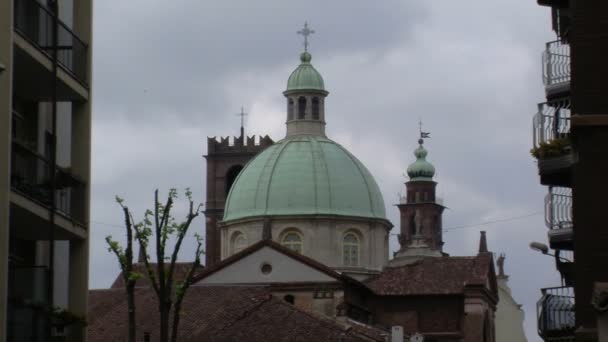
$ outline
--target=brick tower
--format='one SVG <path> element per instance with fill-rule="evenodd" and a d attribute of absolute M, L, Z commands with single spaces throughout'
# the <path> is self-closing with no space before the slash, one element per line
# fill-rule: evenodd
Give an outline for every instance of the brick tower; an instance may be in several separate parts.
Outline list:
<path fill-rule="evenodd" d="M 399 263 L 404 259 L 428 256 L 442 256 L 443 241 L 442 236 L 442 213 L 445 208 L 436 196 L 436 182 L 432 180 L 435 173 L 435 167 L 425 159 L 428 153 L 423 146 L 423 137 L 428 137 L 428 133 L 421 132 L 421 137 L 418 142 L 420 146 L 413 152 L 417 159 L 408 167 L 407 172 L 410 180 L 405 183 L 407 192 L 406 196 L 402 197 L 398 206 L 400 213 L 400 232 L 399 237 L 400 249 L 395 254 L 394 262 Z"/>
<path fill-rule="evenodd" d="M 241 136 L 233 138 L 233 144 L 229 143 L 229 137 L 222 137 L 219 142 L 214 136 L 207 139 L 207 155 L 205 155 L 207 167 L 206 184 L 206 201 L 205 205 L 206 227 L 206 268 L 220 261 L 221 251 L 221 244 L 218 223 L 223 218 L 225 202 L 231 187 L 236 178 L 247 162 L 275 142 L 268 136 L 260 137 L 258 143 L 255 136 L 245 138 L 243 127 L 241 127 Z"/>

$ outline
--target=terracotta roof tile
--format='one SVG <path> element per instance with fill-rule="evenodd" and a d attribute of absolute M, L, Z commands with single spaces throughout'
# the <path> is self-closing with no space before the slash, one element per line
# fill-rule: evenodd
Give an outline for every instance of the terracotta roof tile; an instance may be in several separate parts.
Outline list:
<path fill-rule="evenodd" d="M 209 341 L 214 342 L 245 341 L 251 342 L 264 341 L 297 341 L 308 342 L 340 340 L 345 342 L 384 341 L 377 332 L 373 333 L 360 327 L 353 329 L 330 319 L 316 316 L 298 309 L 294 306 L 272 296 L 263 287 L 225 286 L 196 286 L 189 289 L 184 301 L 181 320 L 179 342 L 192 342 Z M 127 331 L 127 312 L 124 289 L 90 290 L 90 306 L 88 332 L 90 342 L 124 341 Z M 151 288 L 136 288 L 138 340 L 143 340 L 143 332 L 150 332 L 152 341 L 158 341 L 158 313 L 156 296 Z"/>
<path fill-rule="evenodd" d="M 484 285 L 491 282 L 492 258 L 491 254 L 486 253 L 471 257 L 431 257 L 425 258 L 408 265 L 385 269 L 381 274 L 366 281 L 365 285 L 377 295 L 428 295 L 463 294 L 466 285 Z"/>
<path fill-rule="evenodd" d="M 175 264 L 174 279 L 176 282 L 180 282 L 184 280 L 192 264 L 191 262 L 178 262 Z M 150 286 L 149 281 L 149 277 L 147 276 L 147 272 L 143 263 L 133 263 L 133 271 L 143 274 L 146 282 L 145 284 L 135 284 L 139 287 L 146 286 Z M 124 288 L 125 285 L 122 272 L 120 272 L 115 280 L 110 288 Z M 204 270 L 204 266 L 199 266 L 195 274 L 195 277 Z M 150 263 L 150 266 L 154 269 L 156 269 L 156 263 Z"/>

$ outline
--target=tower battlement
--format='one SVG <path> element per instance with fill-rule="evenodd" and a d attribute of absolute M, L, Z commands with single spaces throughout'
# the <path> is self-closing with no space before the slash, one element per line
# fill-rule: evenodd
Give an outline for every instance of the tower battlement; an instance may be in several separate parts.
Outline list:
<path fill-rule="evenodd" d="M 257 136 L 240 137 L 232 137 L 228 136 L 222 137 L 208 137 L 207 146 L 207 150 L 209 155 L 213 154 L 224 153 L 258 152 L 273 144 L 274 142 L 268 135 L 264 136 Z"/>

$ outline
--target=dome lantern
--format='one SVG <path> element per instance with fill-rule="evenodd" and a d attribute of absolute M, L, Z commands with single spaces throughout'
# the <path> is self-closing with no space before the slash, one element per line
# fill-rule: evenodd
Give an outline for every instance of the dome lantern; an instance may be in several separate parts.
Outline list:
<path fill-rule="evenodd" d="M 283 94 L 287 100 L 287 118 L 286 122 L 287 130 L 287 137 L 304 134 L 311 135 L 325 136 L 325 99 L 329 92 L 325 90 L 324 80 L 321 75 L 311 64 L 312 56 L 308 51 L 308 36 L 315 32 L 309 28 L 306 22 L 304 28 L 297 33 L 304 36 L 304 50 L 300 55 L 300 64 L 290 75 L 287 82 L 287 87 Z"/>

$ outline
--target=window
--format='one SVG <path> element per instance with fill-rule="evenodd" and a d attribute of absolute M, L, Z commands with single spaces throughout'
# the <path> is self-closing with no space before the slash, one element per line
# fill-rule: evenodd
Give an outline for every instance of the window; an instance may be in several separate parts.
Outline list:
<path fill-rule="evenodd" d="M 232 167 L 228 170 L 228 171 L 225 178 L 226 180 L 225 187 L 225 191 L 226 197 L 227 197 L 232 186 L 238 175 L 243 168 L 241 165 L 236 165 Z"/>
<path fill-rule="evenodd" d="M 319 99 L 316 97 L 315 96 L 312 100 L 312 118 L 316 120 L 320 119 L 319 118 Z"/>
<path fill-rule="evenodd" d="M 235 254 L 241 251 L 247 247 L 247 240 L 244 234 L 240 232 L 236 232 L 233 236 L 232 241 L 232 254 Z"/>
<path fill-rule="evenodd" d="M 288 120 L 293 120 L 294 118 L 294 102 L 292 98 L 289 98 L 288 103 Z"/>
<path fill-rule="evenodd" d="M 344 236 L 343 243 L 343 262 L 344 266 L 359 266 L 359 239 L 356 234 L 352 233 L 348 233 Z"/>
<path fill-rule="evenodd" d="M 306 98 L 304 97 L 299 97 L 298 102 L 298 119 L 305 119 L 306 105 Z"/>
<path fill-rule="evenodd" d="M 302 238 L 300 234 L 294 231 L 291 231 L 284 235 L 281 242 L 283 246 L 284 246 L 296 252 L 301 253 L 302 251 Z"/>

